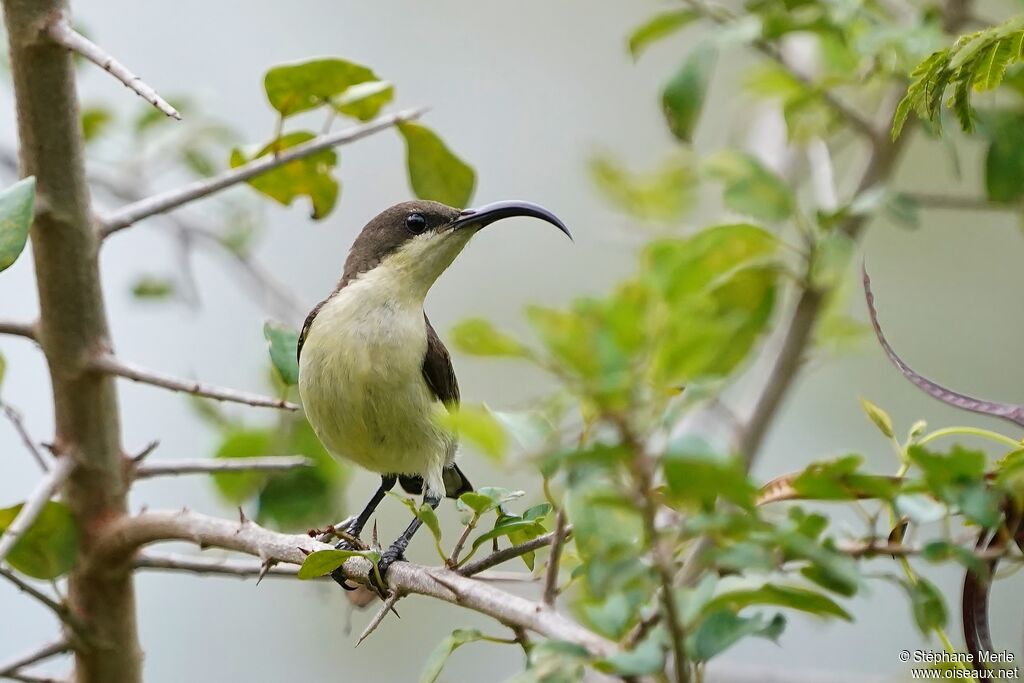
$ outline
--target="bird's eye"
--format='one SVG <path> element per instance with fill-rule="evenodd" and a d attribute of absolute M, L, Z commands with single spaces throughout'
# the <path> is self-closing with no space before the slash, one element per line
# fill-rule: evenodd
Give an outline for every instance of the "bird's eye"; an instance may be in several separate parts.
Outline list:
<path fill-rule="evenodd" d="M 407 216 L 406 221 L 406 226 L 408 230 L 414 234 L 421 234 L 427 229 L 427 221 L 425 217 L 418 213 L 412 213 Z"/>

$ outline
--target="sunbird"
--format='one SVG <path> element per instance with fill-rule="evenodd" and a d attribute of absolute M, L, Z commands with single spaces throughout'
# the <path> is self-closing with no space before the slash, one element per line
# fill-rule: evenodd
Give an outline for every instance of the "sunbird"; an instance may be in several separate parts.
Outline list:
<path fill-rule="evenodd" d="M 349 251 L 341 278 L 332 293 L 311 310 L 298 338 L 299 390 L 305 414 L 318 437 L 330 454 L 381 475 L 381 485 L 346 531 L 357 538 L 386 493 L 398 482 L 407 493 L 423 496 L 423 502 L 436 509 L 442 497 L 457 498 L 473 487 L 455 461 L 458 440 L 438 423 L 437 414 L 457 407 L 460 399 L 457 379 L 447 350 L 424 312 L 424 300 L 430 288 L 479 230 L 501 219 L 519 216 L 533 217 L 550 223 L 572 239 L 570 231 L 560 219 L 542 206 L 523 201 L 501 201 L 462 211 L 431 200 L 402 202 L 380 213 L 363 228 Z M 386 571 L 393 562 L 404 560 L 404 552 L 422 522 L 415 516 L 403 533 L 382 553 L 377 565 L 383 586 L 371 572 L 371 581 L 380 594 L 386 591 Z M 340 568 L 331 575 L 342 586 L 350 589 Z M 336 547 L 354 549 L 345 539 Z"/>

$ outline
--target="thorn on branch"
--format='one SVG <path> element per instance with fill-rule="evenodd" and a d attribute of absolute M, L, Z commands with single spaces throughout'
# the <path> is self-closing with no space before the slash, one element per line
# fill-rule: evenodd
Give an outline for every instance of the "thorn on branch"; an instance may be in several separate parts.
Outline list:
<path fill-rule="evenodd" d="M 355 645 L 357 647 L 371 634 L 375 631 L 389 611 L 394 613 L 399 619 L 400 617 L 394 607 L 395 603 L 402 597 L 398 592 L 392 592 L 387 598 L 380 609 L 371 620 L 360 636 Z"/>
<path fill-rule="evenodd" d="M 177 120 L 181 120 L 181 114 L 140 78 L 100 47 L 74 30 L 65 13 L 57 13 L 54 18 L 46 27 L 46 33 L 55 43 L 92 62 L 109 73 L 164 114 Z"/>
<path fill-rule="evenodd" d="M 153 440 L 144 447 L 139 453 L 132 457 L 132 462 L 137 465 L 147 458 L 151 454 L 153 453 L 160 444 L 160 440 Z"/>
<path fill-rule="evenodd" d="M 22 441 L 43 472 L 47 472 L 49 468 L 44 457 L 25 427 L 22 414 L 12 406 L 0 400 L 0 407 Z"/>
<path fill-rule="evenodd" d="M 227 402 L 233 402 L 258 407 L 267 407 L 295 411 L 299 406 L 287 401 L 222 387 L 191 381 L 182 380 L 168 375 L 148 370 L 121 360 L 109 354 L 102 354 L 93 359 L 91 365 L 94 370 L 138 382 L 155 386 L 173 391 L 180 392 Z"/>

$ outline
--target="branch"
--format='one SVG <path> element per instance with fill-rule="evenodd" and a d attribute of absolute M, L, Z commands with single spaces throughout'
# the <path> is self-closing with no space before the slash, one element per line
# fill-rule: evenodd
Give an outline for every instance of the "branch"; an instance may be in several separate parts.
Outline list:
<path fill-rule="evenodd" d="M 265 576 L 296 578 L 298 569 L 294 565 L 284 566 L 273 566 L 264 570 L 263 563 L 256 561 L 225 559 L 216 560 L 195 556 L 174 554 L 140 553 L 135 560 L 135 568 L 142 569 L 190 573 L 202 575 L 213 575 L 232 576 L 240 578 L 258 578 Z"/>
<path fill-rule="evenodd" d="M 47 472 L 49 468 L 44 457 L 24 425 L 23 417 L 19 411 L 12 406 L 0 400 L 0 407 L 31 454 L 43 472 Z"/>
<path fill-rule="evenodd" d="M 381 117 L 373 121 L 333 133 L 319 136 L 303 144 L 288 149 L 276 155 L 262 157 L 214 176 L 132 203 L 103 217 L 100 235 L 104 238 L 145 218 L 172 210 L 247 180 L 296 160 L 304 158 L 323 150 L 353 142 L 401 123 L 419 118 L 426 112 L 426 108 L 412 109 Z"/>
<path fill-rule="evenodd" d="M 73 29 L 65 14 L 57 13 L 46 28 L 46 33 L 55 44 L 60 45 L 85 58 L 104 71 L 120 81 L 130 90 L 146 101 L 171 118 L 181 121 L 181 115 L 167 101 L 120 62 L 103 49 L 84 36 Z"/>
<path fill-rule="evenodd" d="M 497 551 L 488 556 L 474 562 L 467 564 L 458 570 L 459 575 L 469 577 L 503 563 L 552 544 L 556 533 L 552 531 L 524 543 Z M 567 525 L 564 534 L 564 539 L 569 539 L 573 532 L 571 525 Z"/>
<path fill-rule="evenodd" d="M 551 549 L 546 572 L 543 598 L 545 605 L 554 606 L 558 591 L 558 572 L 561 553 L 565 539 L 566 517 L 564 509 L 559 509 L 557 515 L 551 543 Z"/>
<path fill-rule="evenodd" d="M 283 471 L 315 465 L 311 459 L 303 456 L 268 456 L 258 457 L 186 460 L 163 462 L 148 462 L 135 468 L 135 480 L 163 476 L 225 472 L 256 471 Z"/>
<path fill-rule="evenodd" d="M 161 97 L 148 85 L 100 47 L 74 30 L 64 13 L 58 13 L 46 28 L 47 35 L 56 43 L 92 62 L 106 71 L 167 116 L 178 120 L 182 118 L 179 112 Z"/>
<path fill-rule="evenodd" d="M 76 635 L 84 640 L 87 632 L 82 623 L 70 610 L 66 605 L 53 599 L 24 580 L 11 570 L 0 565 L 0 576 L 14 584 L 19 590 L 40 603 L 54 613 L 60 621 L 66 624 L 74 631 Z"/>
<path fill-rule="evenodd" d="M 46 645 L 36 650 L 21 656 L 5 664 L 0 664 L 0 677 L 9 677 L 13 674 L 17 674 L 24 668 L 43 661 L 57 655 L 62 654 L 71 650 L 71 644 L 66 640 L 60 640 Z"/>
<path fill-rule="evenodd" d="M 247 520 L 232 522 L 188 511 L 174 512 L 144 512 L 136 516 L 114 520 L 98 534 L 93 547 L 95 561 L 105 566 L 115 567 L 127 561 L 141 547 L 154 542 L 177 540 L 191 542 L 203 547 L 216 547 L 252 555 L 264 560 L 301 564 L 305 558 L 305 552 L 332 548 L 305 535 L 290 535 L 271 531 Z M 488 615 L 505 623 L 521 626 L 545 637 L 574 643 L 599 656 L 605 656 L 617 651 L 615 645 L 546 606 L 503 591 L 487 583 L 471 579 L 449 570 L 400 562 L 391 566 L 386 576 L 390 589 L 398 593 L 425 595 Z M 366 585 L 372 564 L 363 558 L 350 558 L 343 567 L 345 577 Z"/>
<path fill-rule="evenodd" d="M 174 391 L 187 393 L 216 400 L 232 402 L 259 407 L 266 407 L 297 411 L 298 406 L 282 399 L 277 399 L 227 388 L 223 388 L 194 381 L 183 380 L 145 369 L 121 360 L 109 354 L 103 354 L 93 359 L 91 365 L 94 370 Z"/>
<path fill-rule="evenodd" d="M 0 334 L 19 336 L 35 341 L 37 340 L 37 329 L 35 323 L 25 323 L 13 321 L 0 321 Z"/>
<path fill-rule="evenodd" d="M 30 495 L 15 518 L 0 536 L 0 563 L 3 561 L 22 535 L 28 530 L 75 466 L 77 462 L 69 453 L 57 458 L 53 468 L 49 470 Z"/>

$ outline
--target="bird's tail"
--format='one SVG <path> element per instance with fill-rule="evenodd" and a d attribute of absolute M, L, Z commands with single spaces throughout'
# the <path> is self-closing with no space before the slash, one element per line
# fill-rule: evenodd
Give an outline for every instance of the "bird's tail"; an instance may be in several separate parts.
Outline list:
<path fill-rule="evenodd" d="M 472 491 L 473 487 L 469 480 L 457 465 L 453 463 L 445 468 L 443 472 L 443 479 L 446 497 L 456 499 L 466 492 Z M 405 492 L 414 495 L 419 495 L 423 493 L 424 481 L 422 477 L 415 475 L 399 475 L 399 484 Z"/>

